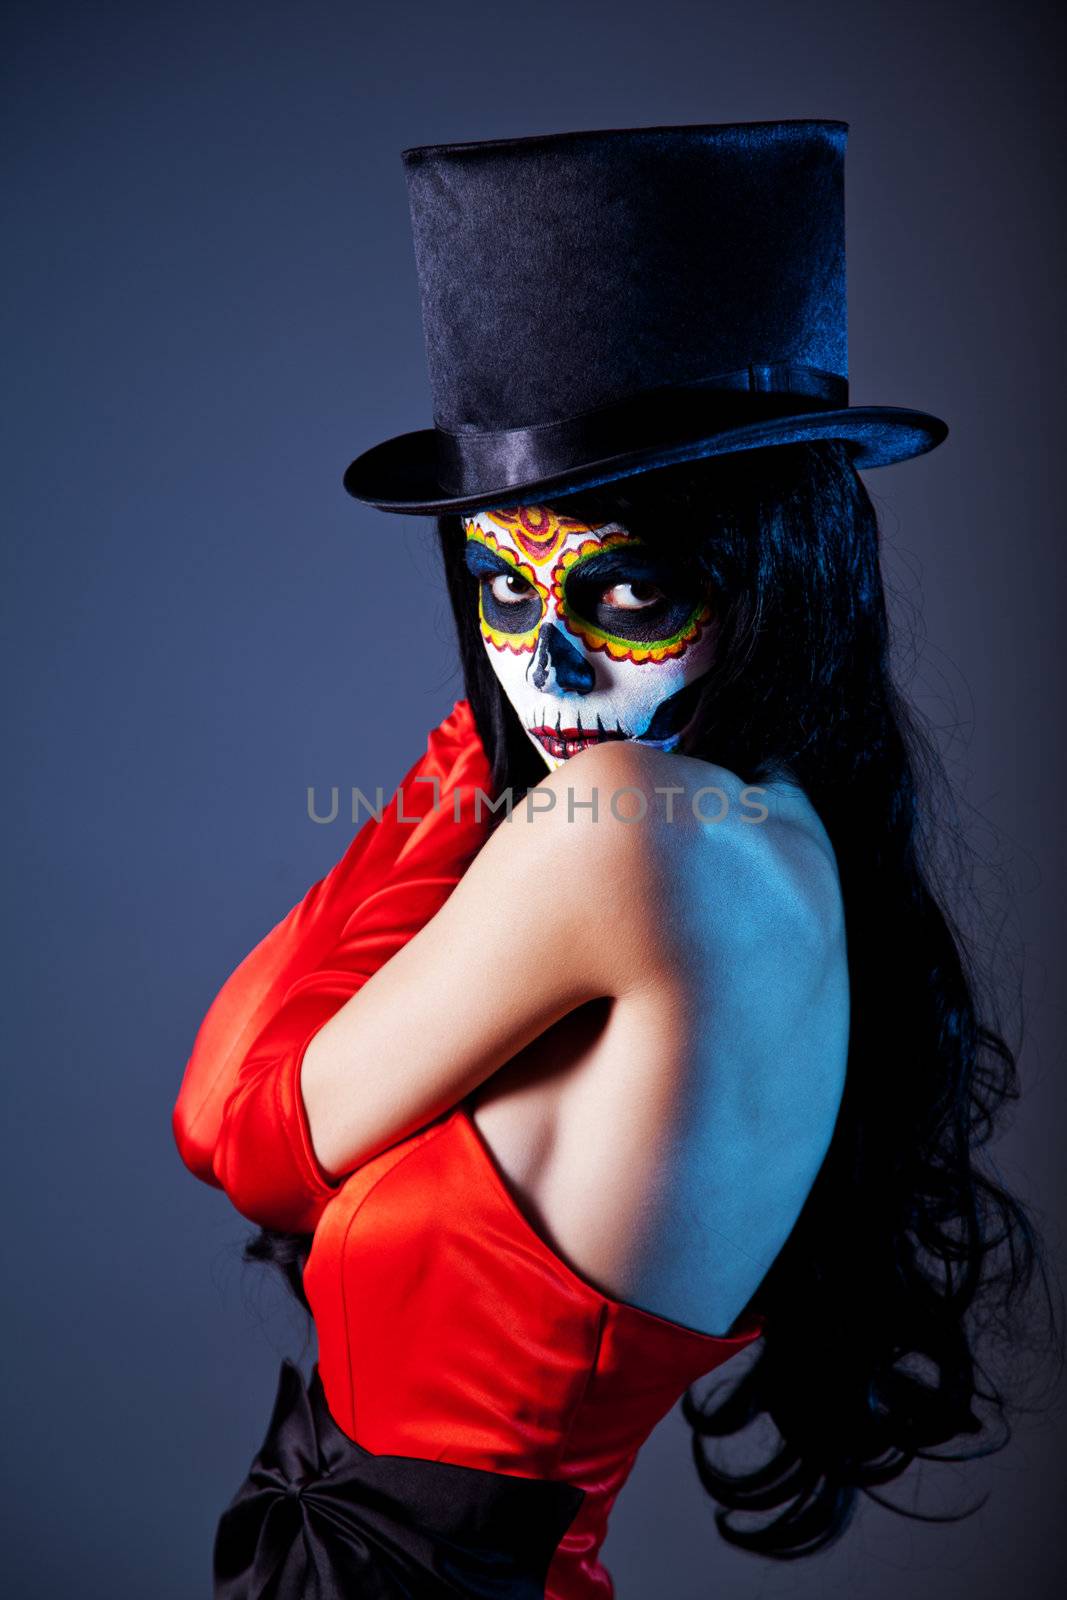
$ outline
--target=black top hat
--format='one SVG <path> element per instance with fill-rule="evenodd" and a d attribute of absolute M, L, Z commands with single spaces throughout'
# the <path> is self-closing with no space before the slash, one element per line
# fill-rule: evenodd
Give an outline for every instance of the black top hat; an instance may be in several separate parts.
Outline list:
<path fill-rule="evenodd" d="M 537 495 L 589 487 L 667 464 L 761 446 L 828 437 L 848 442 L 857 468 L 875 467 L 922 454 L 945 439 L 948 426 L 934 415 L 901 407 L 848 405 L 844 178 L 847 122 L 805 120 L 604 130 L 418 147 L 403 151 L 433 401 L 434 427 L 396 436 L 360 454 L 343 478 L 351 495 L 384 510 L 427 514 L 527 502 Z"/>

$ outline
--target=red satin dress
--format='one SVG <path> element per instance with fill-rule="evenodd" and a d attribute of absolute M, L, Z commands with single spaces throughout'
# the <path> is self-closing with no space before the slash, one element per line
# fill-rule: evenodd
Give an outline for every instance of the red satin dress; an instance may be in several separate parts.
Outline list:
<path fill-rule="evenodd" d="M 703 1333 L 601 1292 L 558 1256 L 523 1213 L 476 1124 L 471 1106 L 463 1101 L 335 1183 L 315 1161 L 299 1087 L 299 1063 L 312 1034 L 443 901 L 485 836 L 485 821 L 465 829 L 425 802 L 420 821 L 399 836 L 387 819 L 366 824 L 345 856 L 236 971 L 201 1025 L 175 1110 L 174 1131 L 183 1159 L 197 1175 L 224 1188 L 241 1213 L 266 1226 L 314 1234 L 303 1280 L 318 1334 L 318 1362 L 307 1390 L 293 1363 L 285 1361 L 270 1427 L 248 1477 L 220 1520 L 215 1553 L 215 1600 L 349 1600 L 349 1596 L 495 1596 L 502 1600 L 607 1600 L 615 1591 L 599 1555 L 611 1507 L 650 1431 L 688 1388 L 760 1336 L 761 1320 L 749 1317 L 727 1337 Z M 488 785 L 488 768 L 466 702 L 460 701 L 401 786 L 405 815 L 417 808 L 413 778 L 436 776 L 446 797 L 463 786 Z"/>

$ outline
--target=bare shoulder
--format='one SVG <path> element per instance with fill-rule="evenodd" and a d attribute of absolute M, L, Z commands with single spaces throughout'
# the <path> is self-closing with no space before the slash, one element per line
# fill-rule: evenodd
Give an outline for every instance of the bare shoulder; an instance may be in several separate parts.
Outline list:
<path fill-rule="evenodd" d="M 533 818 L 550 853 L 567 864 L 569 882 L 580 881 L 585 894 L 611 916 L 620 933 L 635 919 L 646 934 L 645 951 L 651 955 L 650 927 L 657 930 L 657 947 L 669 955 L 679 942 L 689 952 L 710 940 L 728 939 L 733 948 L 774 937 L 777 944 L 788 934 L 797 951 L 823 952 L 843 941 L 843 905 L 833 844 L 809 799 L 798 787 L 782 782 L 751 785 L 729 769 L 704 760 L 651 749 L 628 741 L 615 741 L 581 752 L 536 785 Z"/>
<path fill-rule="evenodd" d="M 677 755 L 666 758 L 675 763 L 676 782 L 685 789 L 680 808 L 685 825 L 676 832 L 678 864 L 699 893 L 707 881 L 695 870 L 699 862 L 706 863 L 718 883 L 717 905 L 728 912 L 736 932 L 764 936 L 771 923 L 817 947 L 840 943 L 844 935 L 844 908 L 837 862 L 832 842 L 810 799 L 798 785 L 779 780 L 751 785 L 728 769 L 702 760 Z"/>
<path fill-rule="evenodd" d="M 521 848 L 537 856 L 546 872 L 557 874 L 557 881 L 601 896 L 606 909 L 613 887 L 618 887 L 619 898 L 632 901 L 637 891 L 650 892 L 655 888 L 663 807 L 650 787 L 659 768 L 645 758 L 663 759 L 659 755 L 622 740 L 586 749 L 543 777 L 513 809 L 509 822 L 511 832 L 523 841 Z"/>

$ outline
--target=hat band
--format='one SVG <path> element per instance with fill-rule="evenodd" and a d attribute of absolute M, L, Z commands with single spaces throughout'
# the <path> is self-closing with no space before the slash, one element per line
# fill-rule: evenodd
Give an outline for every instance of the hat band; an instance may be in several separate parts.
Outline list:
<path fill-rule="evenodd" d="M 503 430 L 472 430 L 456 432 L 437 427 L 439 484 L 446 493 L 455 496 L 524 485 L 566 474 L 573 468 L 643 450 L 684 443 L 754 421 L 848 406 L 848 378 L 808 366 L 777 362 L 770 365 L 752 365 L 690 384 L 660 386 L 559 421 Z"/>

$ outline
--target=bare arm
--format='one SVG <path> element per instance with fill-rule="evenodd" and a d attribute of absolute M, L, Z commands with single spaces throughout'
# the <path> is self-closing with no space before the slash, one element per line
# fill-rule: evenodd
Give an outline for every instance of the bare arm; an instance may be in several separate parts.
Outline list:
<path fill-rule="evenodd" d="M 655 905 L 659 886 L 651 840 L 654 824 L 618 821 L 606 802 L 614 788 L 633 782 L 645 752 L 617 744 L 584 751 L 531 790 L 535 808 L 555 797 L 552 810 L 531 809 L 520 801 L 510 822 L 500 824 L 441 910 L 317 1032 L 304 1053 L 301 1087 L 315 1153 L 324 1170 L 340 1175 L 447 1110 L 566 1013 L 593 997 L 627 995 L 668 979 L 669 949 Z M 579 802 L 595 787 L 601 796 L 597 820 L 578 805 L 569 816 L 567 790 Z"/>

